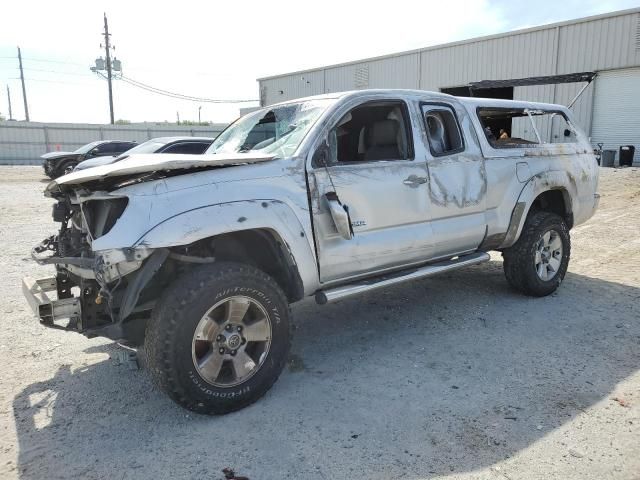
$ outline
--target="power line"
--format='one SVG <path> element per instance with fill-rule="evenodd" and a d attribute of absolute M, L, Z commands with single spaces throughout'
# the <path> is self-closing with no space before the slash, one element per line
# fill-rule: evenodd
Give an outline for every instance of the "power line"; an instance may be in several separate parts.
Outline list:
<path fill-rule="evenodd" d="M 90 73 L 68 72 L 40 69 L 28 68 L 24 68 L 25 71 L 40 72 L 52 73 L 66 75 L 71 75 L 87 77 L 91 76 L 91 74 Z"/>
<path fill-rule="evenodd" d="M 36 62 L 60 64 L 71 65 L 77 66 L 86 67 L 85 63 L 72 62 L 60 60 L 39 59 L 27 57 L 23 57 L 23 62 Z M 18 60 L 17 56 L 0 56 L 0 60 Z"/>
<path fill-rule="evenodd" d="M 117 78 L 130 85 L 144 90 L 153 93 L 177 99 L 195 102 L 225 104 L 258 102 L 258 99 L 214 99 L 183 94 L 155 87 L 120 74 Z M 25 67 L 24 70 L 35 72 L 50 73 L 86 77 L 91 75 L 77 72 L 66 72 L 54 70 Z M 37 59 L 28 58 L 24 57 L 23 60 L 52 63 L 85 66 L 82 64 L 71 62 L 53 60 Z M 53 83 L 67 83 L 71 84 L 71 82 L 56 81 L 30 78 L 29 81 L 37 81 Z M 96 71 L 96 73 L 106 80 L 107 76 Z M 0 57 L 8 59 L 17 59 L 17 57 Z"/>
<path fill-rule="evenodd" d="M 174 98 L 196 102 L 209 103 L 218 103 L 222 104 L 227 103 L 244 103 L 257 102 L 257 99 L 213 99 L 201 97 L 197 97 L 173 92 L 155 87 L 138 81 L 122 75 L 120 78 L 125 82 L 131 85 L 148 91 L 154 93 Z"/>
<path fill-rule="evenodd" d="M 86 64 L 82 63 L 63 61 L 59 60 L 39 59 L 29 58 L 25 57 L 24 60 L 35 62 L 53 63 L 60 64 L 74 65 L 79 66 L 86 67 Z"/>
<path fill-rule="evenodd" d="M 88 82 L 84 83 L 67 81 L 61 81 L 42 79 L 33 78 L 29 77 L 24 79 L 30 82 L 34 81 L 37 82 L 53 83 L 67 85 L 77 85 L 88 86 L 92 84 Z M 20 78 L 8 78 L 8 80 L 20 80 Z"/>

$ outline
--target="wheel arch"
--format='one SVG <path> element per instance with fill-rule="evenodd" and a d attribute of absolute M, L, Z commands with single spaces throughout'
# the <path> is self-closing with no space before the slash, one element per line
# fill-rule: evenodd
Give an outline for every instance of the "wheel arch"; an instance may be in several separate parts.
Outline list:
<path fill-rule="evenodd" d="M 248 263 L 257 267 L 274 277 L 284 290 L 291 303 L 315 291 L 317 280 L 316 260 L 305 229 L 291 208 L 283 202 L 275 200 L 255 200 L 213 205 L 191 210 L 167 219 L 146 232 L 136 241 L 134 246 L 145 246 L 149 248 L 167 248 L 175 252 L 196 248 L 211 252 L 216 260 L 227 260 Z"/>
<path fill-rule="evenodd" d="M 200 251 L 213 258 L 215 262 L 228 261 L 247 264 L 255 267 L 271 276 L 284 291 L 290 303 L 300 300 L 304 295 L 304 286 L 294 256 L 278 232 L 269 228 L 262 228 L 258 229 L 244 229 L 203 238 L 191 244 L 171 247 L 169 250 L 179 255 L 183 252 L 193 250 Z"/>
<path fill-rule="evenodd" d="M 514 244 L 520 236 L 528 215 L 533 211 L 547 211 L 557 214 L 563 218 L 567 224 L 569 229 L 573 228 L 574 219 L 573 200 L 577 195 L 577 189 L 575 180 L 571 174 L 565 171 L 547 171 L 534 176 L 526 183 L 512 211 L 511 218 L 505 239 L 499 248 L 507 248 Z"/>

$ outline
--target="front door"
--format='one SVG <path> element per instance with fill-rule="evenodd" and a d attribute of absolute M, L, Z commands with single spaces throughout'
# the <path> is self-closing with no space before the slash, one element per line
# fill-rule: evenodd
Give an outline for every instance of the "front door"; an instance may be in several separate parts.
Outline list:
<path fill-rule="evenodd" d="M 322 165 L 315 165 L 309 176 L 311 185 L 314 227 L 319 260 L 320 278 L 322 282 L 336 281 L 428 260 L 433 252 L 429 208 L 428 175 L 423 147 L 419 144 L 417 153 L 413 141 L 408 106 L 402 101 L 377 101 L 363 104 L 351 110 L 329 131 L 329 161 Z M 339 234 L 327 204 L 327 195 L 333 192 L 348 211 L 353 232 L 352 238 L 348 239 Z"/>

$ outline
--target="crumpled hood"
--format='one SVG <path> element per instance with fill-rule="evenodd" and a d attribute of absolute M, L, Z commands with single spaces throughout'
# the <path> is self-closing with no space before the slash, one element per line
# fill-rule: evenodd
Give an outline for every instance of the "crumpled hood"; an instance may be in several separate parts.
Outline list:
<path fill-rule="evenodd" d="M 53 151 L 55 152 L 49 152 L 44 154 L 40 156 L 40 158 L 45 159 L 51 159 L 60 157 L 64 157 L 72 155 L 80 155 L 73 152 L 57 151 Z"/>
<path fill-rule="evenodd" d="M 196 155 L 174 154 L 135 154 L 117 162 L 71 173 L 58 178 L 48 184 L 45 192 L 51 192 L 62 186 L 70 186 L 103 179 L 110 177 L 123 177 L 159 171 L 180 170 L 189 170 L 208 167 L 248 164 L 272 160 L 275 156 L 251 152 L 243 153 Z"/>

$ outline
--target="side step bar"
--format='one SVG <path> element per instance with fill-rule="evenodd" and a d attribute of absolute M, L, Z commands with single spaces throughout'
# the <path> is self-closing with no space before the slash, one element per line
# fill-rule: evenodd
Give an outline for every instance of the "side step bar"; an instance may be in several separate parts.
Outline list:
<path fill-rule="evenodd" d="M 324 304 L 342 299 L 379 288 L 385 287 L 416 279 L 423 278 L 464 267 L 486 262 L 490 260 L 490 254 L 483 252 L 479 252 L 462 256 L 451 260 L 429 264 L 412 270 L 365 280 L 355 283 L 316 292 L 315 299 L 318 304 Z"/>

